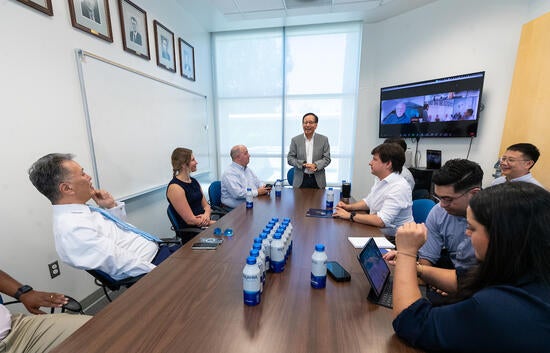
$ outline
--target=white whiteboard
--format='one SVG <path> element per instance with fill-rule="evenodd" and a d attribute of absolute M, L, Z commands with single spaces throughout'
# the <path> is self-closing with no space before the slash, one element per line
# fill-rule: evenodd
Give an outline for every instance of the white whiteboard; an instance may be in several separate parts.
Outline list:
<path fill-rule="evenodd" d="M 76 51 L 87 123 L 96 186 L 110 191 L 116 199 L 127 199 L 165 186 L 172 177 L 171 154 L 175 147 L 184 147 L 192 149 L 196 158 L 202 162 L 198 164 L 197 174 L 210 171 L 206 97 L 169 83 L 83 51 Z"/>

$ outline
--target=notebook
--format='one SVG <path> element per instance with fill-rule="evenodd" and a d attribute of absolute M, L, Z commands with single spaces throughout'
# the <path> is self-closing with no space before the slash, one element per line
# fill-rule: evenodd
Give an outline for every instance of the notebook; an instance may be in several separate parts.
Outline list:
<path fill-rule="evenodd" d="M 333 213 L 333 212 L 330 208 L 329 210 L 325 209 L 317 209 L 311 208 L 306 212 L 306 216 L 309 217 L 327 218 L 331 218 Z"/>
<path fill-rule="evenodd" d="M 358 259 L 363 270 L 370 284 L 371 288 L 367 299 L 379 305 L 381 305 L 392 309 L 392 282 L 390 269 L 382 257 L 382 255 L 374 239 L 370 238 L 359 255 L 358 254 Z"/>

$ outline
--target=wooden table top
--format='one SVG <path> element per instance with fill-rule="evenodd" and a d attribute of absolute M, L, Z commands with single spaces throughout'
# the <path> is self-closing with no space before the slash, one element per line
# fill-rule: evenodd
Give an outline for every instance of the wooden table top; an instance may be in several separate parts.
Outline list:
<path fill-rule="evenodd" d="M 54 352 L 293 352 L 418 352 L 401 341 L 392 331 L 392 310 L 369 303 L 366 298 L 370 288 L 356 257 L 359 251 L 350 244 L 346 236 L 375 236 L 381 234 L 379 229 L 343 220 L 305 217 L 307 208 L 324 208 L 324 190 L 285 189 L 281 198 L 263 196 L 254 199 L 254 209 L 246 209 L 243 203 L 196 238 L 212 236 L 215 227 L 234 229 L 234 237 L 224 237 L 224 243 L 216 250 L 191 250 L 192 240 L 105 308 L 58 347 Z M 290 217 L 293 225 L 294 249 L 283 273 L 268 273 L 260 304 L 251 308 L 243 304 L 242 271 L 253 241 L 272 217 Z M 313 289 L 310 285 L 311 257 L 316 243 L 325 243 L 328 259 L 337 261 L 351 273 L 351 282 L 338 283 L 328 278 L 326 289 Z"/>

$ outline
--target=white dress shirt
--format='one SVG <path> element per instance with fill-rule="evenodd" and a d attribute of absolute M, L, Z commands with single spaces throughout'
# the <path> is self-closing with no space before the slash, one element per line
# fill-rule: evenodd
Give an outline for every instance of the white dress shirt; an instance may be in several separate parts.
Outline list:
<path fill-rule="evenodd" d="M 11 329 L 11 314 L 7 308 L 3 305 L 0 304 L 0 340 L 4 339 L 9 333 Z"/>
<path fill-rule="evenodd" d="M 411 191 L 413 190 L 415 185 L 415 181 L 413 176 L 409 169 L 407 167 L 403 166 L 402 171 L 400 175 L 407 181 L 411 189 Z"/>
<path fill-rule="evenodd" d="M 158 250 L 158 245 L 154 242 L 147 240 L 138 234 L 120 229 L 114 222 L 103 217 L 100 213 L 91 211 L 87 205 L 81 204 L 53 205 L 53 228 L 57 253 L 62 261 L 74 267 L 81 269 L 97 269 L 101 270 L 117 280 L 139 275 L 150 272 L 156 266 L 151 263 Z M 124 203 L 118 203 L 117 206 L 107 211 L 116 217 L 122 220 L 126 219 Z"/>
<path fill-rule="evenodd" d="M 314 141 L 314 133 L 311 138 L 312 139 L 308 139 L 306 135 L 304 133 L 305 142 L 306 158 L 306 162 L 309 164 L 313 163 L 313 159 Z M 307 174 L 313 174 L 313 172 L 308 169 L 304 169 L 304 173 Z"/>
<path fill-rule="evenodd" d="M 222 177 L 221 184 L 221 202 L 225 205 L 234 208 L 245 201 L 246 193 L 246 188 L 251 188 L 254 197 L 258 196 L 258 191 L 256 190 L 264 184 L 262 183 L 249 167 L 244 167 L 233 161 L 230 166 L 227 168 Z"/>
<path fill-rule="evenodd" d="M 405 223 L 414 221 L 412 214 L 412 193 L 409 185 L 405 179 L 400 175 L 396 173 L 392 173 L 382 180 L 377 180 L 371 189 L 370 193 L 363 199 L 369 208 L 371 214 L 376 214 L 384 223 L 385 227 L 390 229 L 384 234 L 393 235 L 397 227 L 401 226 Z"/>

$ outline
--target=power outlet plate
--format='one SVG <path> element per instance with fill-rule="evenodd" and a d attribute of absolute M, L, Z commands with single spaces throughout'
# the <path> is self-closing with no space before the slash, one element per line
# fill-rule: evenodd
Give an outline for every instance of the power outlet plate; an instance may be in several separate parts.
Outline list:
<path fill-rule="evenodd" d="M 50 275 L 52 279 L 60 275 L 60 268 L 57 260 L 49 264 L 48 265 Z"/>

